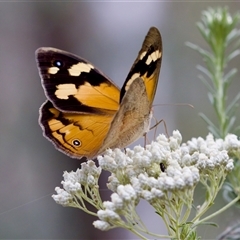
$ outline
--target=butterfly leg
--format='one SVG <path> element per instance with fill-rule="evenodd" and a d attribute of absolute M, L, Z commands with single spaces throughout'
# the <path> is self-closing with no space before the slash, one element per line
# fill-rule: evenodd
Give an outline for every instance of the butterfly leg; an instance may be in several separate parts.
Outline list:
<path fill-rule="evenodd" d="M 165 131 L 165 133 L 169 139 L 169 136 L 166 123 L 164 120 L 165 119 L 162 119 L 158 121 L 157 120 L 156 124 L 155 124 L 149 129 L 151 130 L 155 128 L 154 137 L 155 139 L 156 135 L 157 127 L 161 122 L 163 122 Z"/>

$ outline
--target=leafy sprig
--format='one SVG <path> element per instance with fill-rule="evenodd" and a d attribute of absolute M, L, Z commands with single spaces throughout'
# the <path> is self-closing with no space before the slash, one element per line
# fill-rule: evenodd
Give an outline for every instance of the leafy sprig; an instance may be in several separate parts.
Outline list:
<path fill-rule="evenodd" d="M 209 131 L 216 137 L 224 138 L 229 133 L 233 133 L 237 134 L 240 130 L 240 125 L 235 127 L 236 118 L 235 114 L 239 106 L 240 93 L 237 94 L 230 103 L 227 103 L 228 98 L 227 93 L 233 79 L 237 72 L 237 68 L 230 69 L 227 73 L 226 70 L 229 62 L 235 58 L 240 54 L 240 50 L 238 48 L 240 44 L 239 40 L 240 32 L 236 27 L 240 19 L 240 14 L 238 13 L 232 16 L 231 15 L 226 7 L 221 9 L 220 7 L 215 9 L 210 8 L 202 13 L 202 21 L 198 22 L 197 26 L 202 36 L 209 45 L 210 50 L 204 49 L 194 44 L 188 42 L 187 45 L 193 49 L 198 51 L 202 56 L 206 66 L 198 65 L 197 68 L 204 74 L 199 77 L 208 89 L 208 98 L 216 113 L 218 121 L 215 125 L 204 113 L 200 113 L 200 115 L 208 125 Z"/>

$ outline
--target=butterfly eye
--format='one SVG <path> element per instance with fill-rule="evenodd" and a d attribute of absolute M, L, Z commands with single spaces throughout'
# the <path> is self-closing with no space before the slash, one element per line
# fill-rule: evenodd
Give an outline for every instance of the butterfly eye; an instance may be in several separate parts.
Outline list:
<path fill-rule="evenodd" d="M 56 67 L 61 67 L 63 65 L 61 61 L 57 60 L 53 62 L 53 65 Z"/>
<path fill-rule="evenodd" d="M 73 145 L 77 147 L 81 146 L 81 141 L 80 141 L 77 139 L 76 139 L 72 141 Z"/>

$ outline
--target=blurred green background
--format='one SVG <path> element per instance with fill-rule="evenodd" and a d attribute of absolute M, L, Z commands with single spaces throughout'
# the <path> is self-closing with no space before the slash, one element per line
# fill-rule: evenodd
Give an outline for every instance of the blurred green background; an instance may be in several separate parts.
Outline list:
<path fill-rule="evenodd" d="M 76 170 L 80 162 L 70 158 L 59 152 L 42 136 L 42 132 L 38 124 L 38 109 L 45 99 L 34 57 L 35 50 L 39 47 L 54 47 L 69 51 L 87 59 L 100 69 L 121 87 L 139 50 L 149 27 L 154 26 L 158 27 L 161 32 L 163 40 L 163 61 L 157 93 L 155 99 L 155 104 L 172 104 L 154 107 L 154 116 L 158 119 L 165 119 L 169 133 L 176 129 L 181 131 L 184 142 L 192 137 L 204 136 L 208 133 L 206 125 L 197 113 L 204 112 L 210 119 L 215 120 L 212 108 L 208 101 L 206 88 L 198 78 L 199 72 L 195 66 L 203 61 L 198 53 L 185 46 L 185 42 L 189 41 L 207 48 L 196 27 L 195 23 L 200 20 L 201 12 L 209 7 L 223 6 L 228 5 L 230 12 L 234 13 L 240 9 L 240 2 L 207 1 L 131 2 L 16 2 L 0 2 L 0 138 L 0 239 L 113 239 L 136 239 L 136 237 L 121 229 L 105 232 L 95 230 L 92 223 L 95 219 L 77 209 L 69 208 L 64 208 L 53 201 L 51 197 L 56 186 L 60 186 L 63 171 Z M 233 209 L 213 220 L 219 224 L 219 229 L 208 225 L 198 229 L 203 239 L 213 239 L 229 225 L 235 222 L 240 210 Z M 140 203 L 139 212 L 151 230 L 160 233 L 167 233 L 161 221 L 145 203 Z M 238 73 L 230 89 L 229 101 L 239 92 L 240 86 Z M 108 199 L 110 194 L 106 189 L 105 184 L 107 176 L 103 177 L 101 186 L 104 199 Z M 222 205 L 226 204 L 220 194 L 213 209 L 217 209 Z M 200 192 L 196 194 L 196 205 L 201 203 L 204 197 Z M 186 106 L 174 106 L 172 103 L 186 103 L 194 105 L 194 109 Z M 230 67 L 239 67 L 239 56 Z M 164 129 L 162 124 L 158 129 L 158 133 L 163 133 Z M 144 140 L 138 140 L 142 144 Z"/>

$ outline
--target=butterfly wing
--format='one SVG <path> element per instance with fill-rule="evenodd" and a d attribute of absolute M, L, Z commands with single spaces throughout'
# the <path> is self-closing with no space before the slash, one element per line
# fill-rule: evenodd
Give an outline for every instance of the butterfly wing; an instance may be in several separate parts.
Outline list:
<path fill-rule="evenodd" d="M 53 103 L 54 107 L 64 112 L 79 112 L 99 114 L 113 111 L 113 112 L 117 111 L 119 104 L 119 96 L 120 92 L 118 87 L 113 82 L 97 69 L 89 62 L 79 57 L 68 52 L 53 48 L 48 48 L 44 47 L 36 50 L 36 58 L 40 76 L 42 80 L 42 85 L 45 91 L 45 93 L 49 101 Z"/>
<path fill-rule="evenodd" d="M 103 152 L 108 148 L 123 148 L 127 146 L 141 137 L 148 131 L 150 123 L 151 117 L 151 105 L 148 99 L 148 97 L 143 79 L 137 77 L 132 83 L 129 87 L 129 89 L 124 96 L 119 109 L 111 122 L 111 126 L 98 153 L 99 154 Z"/>
<path fill-rule="evenodd" d="M 94 157 L 99 150 L 107 134 L 110 127 L 113 116 L 108 114 L 100 115 L 85 113 L 70 113 L 62 112 L 55 108 L 50 101 L 46 101 L 40 108 L 40 115 L 39 122 L 44 132 L 44 136 L 48 139 L 54 144 L 56 148 L 72 157 L 77 158 L 87 157 L 88 159 Z"/>
<path fill-rule="evenodd" d="M 49 101 L 45 102 L 40 109 L 40 116 L 39 121 L 44 133 L 44 136 L 50 140 L 56 147 L 56 148 L 72 157 L 79 158 L 85 157 L 92 158 L 101 146 L 108 132 L 112 120 L 119 107 L 120 90 L 113 82 L 97 69 L 89 62 L 79 57 L 67 52 L 53 48 L 39 48 L 36 52 L 36 58 L 43 87 L 46 95 Z"/>
<path fill-rule="evenodd" d="M 91 158 L 102 153 L 108 148 L 120 147 L 125 147 L 143 135 L 148 130 L 151 117 L 151 109 L 155 94 L 160 70 L 162 55 L 162 45 L 160 33 L 156 28 L 151 27 L 144 41 L 141 49 L 128 75 L 120 92 L 117 86 L 109 79 L 98 70 L 89 62 L 70 53 L 53 48 L 41 48 L 36 51 L 36 56 L 43 87 L 46 95 L 49 101 L 43 104 L 40 110 L 40 123 L 47 138 L 54 143 L 57 148 L 70 156 L 78 158 L 84 157 Z"/>
<path fill-rule="evenodd" d="M 99 152 L 100 153 L 107 148 L 121 148 L 125 147 L 141 137 L 144 133 L 148 132 L 151 119 L 151 109 L 157 87 L 161 64 L 162 54 L 162 43 L 161 36 L 157 28 L 152 27 L 148 32 L 142 45 L 142 47 L 125 81 L 120 94 L 120 107 L 113 119 L 110 129 Z"/>
<path fill-rule="evenodd" d="M 151 27 L 148 32 L 145 38 L 140 51 L 127 77 L 121 90 L 120 97 L 120 102 L 121 102 L 125 94 L 128 90 L 130 85 L 136 78 L 141 77 L 144 82 L 150 104 L 152 105 L 155 95 L 157 87 L 160 70 L 162 58 L 162 39 L 159 30 L 155 27 Z"/>

